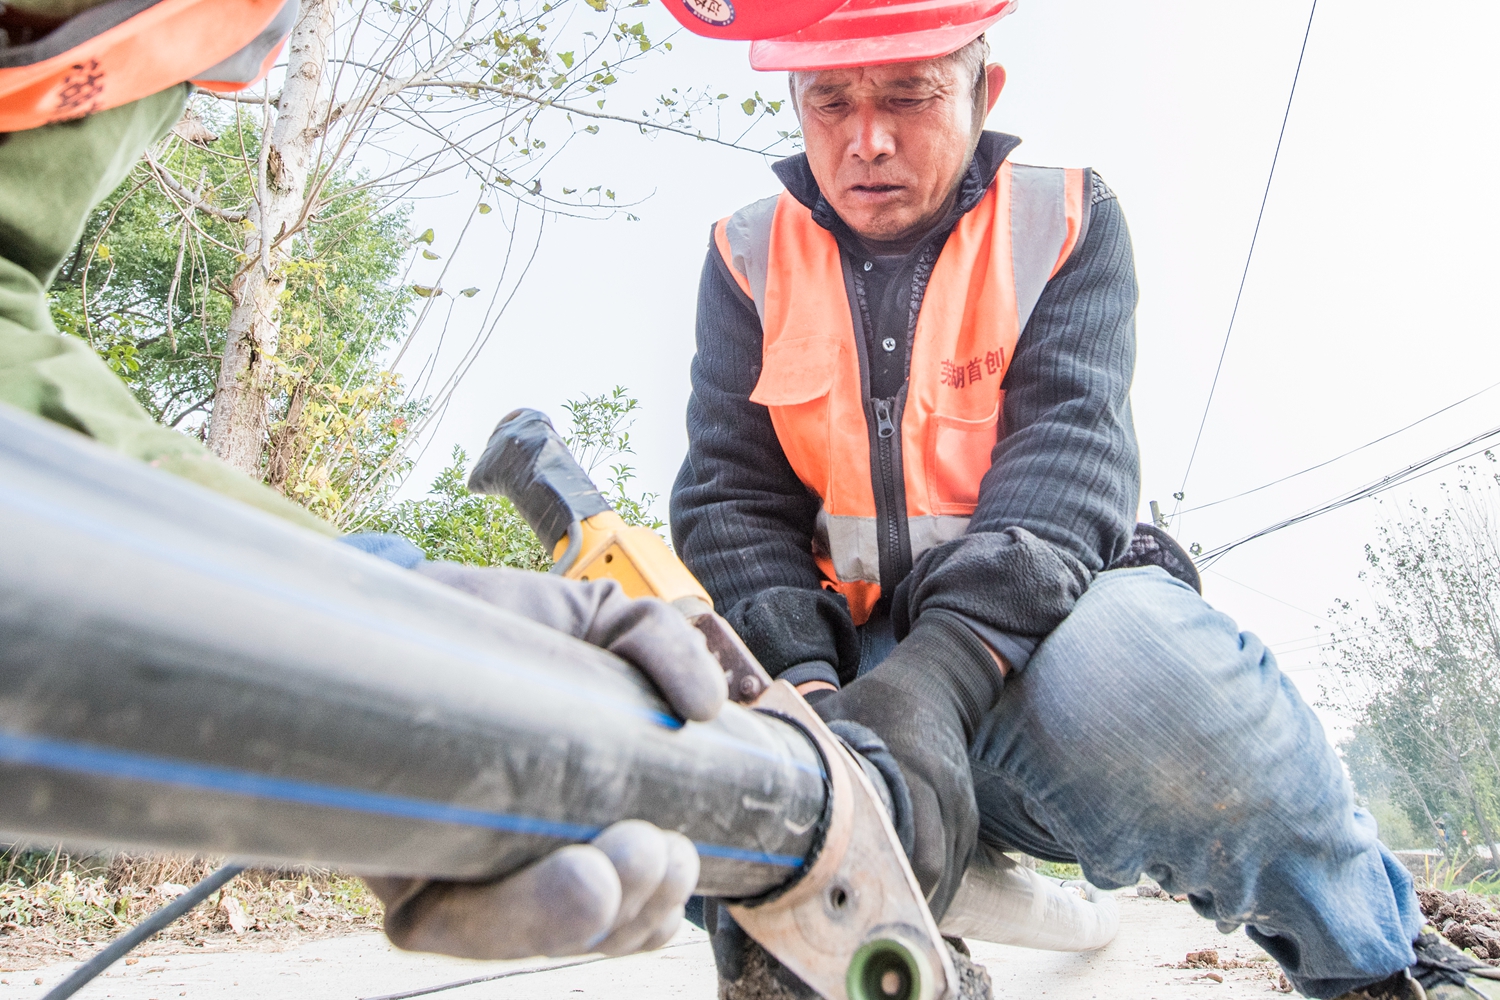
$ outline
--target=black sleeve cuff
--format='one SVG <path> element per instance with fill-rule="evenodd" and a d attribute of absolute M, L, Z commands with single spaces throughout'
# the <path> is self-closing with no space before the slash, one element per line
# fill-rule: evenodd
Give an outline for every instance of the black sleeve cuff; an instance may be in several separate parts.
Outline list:
<path fill-rule="evenodd" d="M 796 686 L 809 682 L 823 681 L 830 684 L 835 688 L 840 688 L 839 675 L 832 665 L 824 661 L 810 661 L 787 668 L 776 677 Z"/>
<path fill-rule="evenodd" d="M 1019 635 L 998 630 L 977 620 L 955 612 L 954 616 L 960 619 L 997 653 L 1002 657 L 1013 672 L 1019 672 L 1024 669 L 1039 643 L 1035 637 Z"/>
<path fill-rule="evenodd" d="M 934 611 L 945 611 L 968 623 L 979 623 L 1000 634 L 1031 642 L 1033 650 L 1068 614 L 1092 578 L 1085 566 L 1056 546 L 1023 529 L 1013 527 L 997 532 L 973 532 L 923 552 L 893 597 L 892 615 L 897 637 Z M 1003 643 L 994 648 L 1004 656 Z"/>
<path fill-rule="evenodd" d="M 821 661 L 833 669 L 835 676 L 855 677 L 859 660 L 859 640 L 844 598 L 833 591 L 789 586 L 779 586 L 766 589 L 729 607 L 725 617 L 772 677 L 779 677 L 789 669 L 808 662 Z"/>

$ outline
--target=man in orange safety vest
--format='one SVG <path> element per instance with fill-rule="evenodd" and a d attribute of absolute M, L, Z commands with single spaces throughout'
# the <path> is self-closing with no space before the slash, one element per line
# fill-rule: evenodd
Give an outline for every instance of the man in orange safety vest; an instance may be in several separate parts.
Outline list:
<path fill-rule="evenodd" d="M 1468 977 L 1493 971 L 1426 932 L 1409 873 L 1379 842 L 1316 718 L 1262 643 L 1202 600 L 1193 562 L 1163 531 L 1135 524 L 1140 468 L 1130 409 L 1136 287 L 1129 235 L 1116 196 L 1093 170 L 1028 166 L 1011 159 L 1019 139 L 982 128 L 1006 80 L 1002 67 L 986 63 L 985 29 L 1014 8 L 1014 0 L 851 0 L 811 26 L 751 44 L 752 67 L 788 71 L 806 151 L 774 165 L 781 193 L 750 204 L 714 225 L 700 283 L 687 456 L 672 494 L 671 522 L 677 550 L 768 670 L 798 687 L 831 725 L 881 768 L 916 876 L 940 920 L 979 844 L 1078 865 L 1092 883 L 1114 889 L 1149 875 L 1227 932 L 1241 926 L 1278 961 L 1291 984 L 1310 997 L 1482 997 Z M 741 935 L 724 908 L 706 905 L 725 998 L 808 995 L 806 987 Z"/>

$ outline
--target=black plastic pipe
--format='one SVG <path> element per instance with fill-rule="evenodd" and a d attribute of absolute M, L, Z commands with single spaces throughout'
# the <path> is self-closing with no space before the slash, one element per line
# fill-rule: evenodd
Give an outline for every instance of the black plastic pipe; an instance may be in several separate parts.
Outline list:
<path fill-rule="evenodd" d="M 269 864 L 318 863 L 354 872 L 481 880 L 511 871 L 566 842 L 584 841 L 619 818 L 641 818 L 684 833 L 699 845 L 704 895 L 749 898 L 789 882 L 815 847 L 826 800 L 822 762 L 808 738 L 788 723 L 730 705 L 712 724 L 679 723 L 640 674 L 609 654 L 112 452 L 81 436 L 0 405 L 0 836 L 7 840 L 189 851 Z"/>

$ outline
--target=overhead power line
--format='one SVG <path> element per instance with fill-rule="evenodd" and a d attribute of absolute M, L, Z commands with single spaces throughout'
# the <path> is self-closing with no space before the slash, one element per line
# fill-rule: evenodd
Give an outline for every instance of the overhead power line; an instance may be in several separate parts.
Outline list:
<path fill-rule="evenodd" d="M 1318 1 L 1313 0 L 1276 145 L 1247 255 L 1214 375 L 1179 491 L 1176 495 L 1179 505 L 1186 490 L 1186 486 L 1197 452 L 1222 369 L 1245 286 L 1268 199 L 1298 82 Z"/>
<path fill-rule="evenodd" d="M 1233 495 L 1182 510 L 1176 513 L 1184 515 L 1245 497 L 1322 468 L 1385 441 L 1474 399 L 1500 386 L 1499 381 L 1404 426 L 1317 464 Z"/>
<path fill-rule="evenodd" d="M 1202 552 L 1194 558 L 1200 570 L 1205 569 L 1237 547 L 1277 531 L 1322 515 L 1367 498 L 1441 468 L 1457 463 L 1487 450 L 1500 435 L 1499 425 L 1444 450 L 1318 506 L 1307 510 L 1230 542 Z M 1480 444 L 1477 449 L 1447 461 L 1453 454 Z"/>

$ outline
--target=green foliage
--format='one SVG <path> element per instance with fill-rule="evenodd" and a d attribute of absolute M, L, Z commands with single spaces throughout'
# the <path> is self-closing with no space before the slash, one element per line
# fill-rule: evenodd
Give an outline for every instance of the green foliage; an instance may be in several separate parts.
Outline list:
<path fill-rule="evenodd" d="M 545 571 L 553 562 L 513 504 L 506 498 L 470 493 L 466 487 L 469 459 L 465 449 L 455 445 L 450 464 L 437 475 L 424 499 L 404 501 L 370 517 L 360 526 L 362 530 L 387 532 L 402 535 L 415 543 L 429 559 L 455 562 L 478 566 L 498 566 Z"/>
<path fill-rule="evenodd" d="M 429 558 L 480 566 L 508 566 L 520 569 L 544 571 L 554 562 L 513 504 L 505 498 L 470 493 L 466 487 L 469 459 L 464 449 L 455 445 L 449 465 L 438 474 L 424 499 L 404 501 L 366 519 L 360 526 L 361 530 L 391 532 L 412 540 Z M 565 404 L 573 423 L 564 441 L 591 475 L 597 467 L 632 452 L 628 430 L 640 403 L 619 386 L 607 394 L 588 396 Z M 605 493 L 615 509 L 627 523 L 659 529 L 665 524 L 651 513 L 655 494 L 632 494 L 627 487 L 634 474 L 630 465 L 617 461 L 609 466 L 611 477 Z"/>
<path fill-rule="evenodd" d="M 231 304 L 228 291 L 244 261 L 239 250 L 244 221 L 235 219 L 254 194 L 243 162 L 259 155 L 259 124 L 255 115 L 217 113 L 209 107 L 203 122 L 221 137 L 208 146 L 174 140 L 161 152 L 160 163 L 175 175 L 198 179 L 193 191 L 229 218 L 196 211 L 185 219 L 178 199 L 157 184 L 143 164 L 94 211 L 76 250 L 55 281 L 51 293 L 52 314 L 60 329 L 88 340 L 130 384 L 143 405 L 168 426 L 200 421 L 211 398 Z M 393 283 L 407 251 L 407 210 L 386 211 L 350 177 L 330 182 L 332 200 L 308 238 L 298 241 L 283 296 L 282 328 L 307 335 L 300 360 L 330 381 L 343 382 L 373 373 L 369 358 L 402 332 L 407 320 L 407 295 Z"/>
<path fill-rule="evenodd" d="M 1431 848 L 1433 844 L 1431 835 L 1419 836 L 1406 810 L 1387 796 L 1368 801 L 1365 806 L 1376 821 L 1382 842 L 1394 850 Z"/>
<path fill-rule="evenodd" d="M 1047 877 L 1073 881 L 1083 879 L 1081 867 L 1075 863 L 1061 863 L 1040 860 L 1036 861 L 1036 872 Z"/>
<path fill-rule="evenodd" d="M 414 399 L 386 367 L 397 337 L 414 337 L 427 319 L 446 325 L 447 306 L 479 295 L 479 286 L 447 291 L 427 273 L 401 274 L 407 263 L 456 259 L 463 239 L 438 249 L 432 227 L 411 238 L 409 197 L 431 177 L 463 172 L 481 187 L 476 214 L 493 212 L 492 202 L 603 218 L 632 207 L 629 197 L 604 183 L 564 186 L 542 181 L 566 143 L 599 132 L 599 120 L 621 121 L 642 132 L 669 131 L 736 145 L 782 103 L 753 95 L 744 130 L 729 140 L 699 126 L 733 99 L 712 89 L 673 88 L 637 117 L 604 111 L 606 100 L 640 59 L 660 57 L 672 44 L 652 38 L 635 10 L 647 0 L 526 0 L 518 5 L 489 0 L 462 7 L 364 0 L 337 12 L 339 34 L 363 61 L 340 63 L 334 92 L 320 93 L 314 125 L 295 134 L 319 136 L 314 148 L 298 147 L 314 160 L 300 209 L 276 234 L 257 231 L 262 184 L 277 187 L 281 151 L 264 149 L 262 110 L 196 97 L 185 120 L 96 211 L 50 293 L 57 327 L 87 340 L 160 422 L 206 439 L 219 387 L 240 384 L 251 372 L 254 403 L 236 422 L 253 431 L 269 383 L 261 473 L 269 485 L 343 528 L 384 505 L 410 467 L 407 453 L 448 403 L 461 375 L 438 382 L 431 399 Z M 255 356 L 225 351 L 236 290 L 261 268 L 281 295 L 272 316 L 260 319 Z M 358 168 L 392 152 L 382 144 L 393 134 L 410 144 L 391 171 L 371 177 Z M 612 487 L 628 515 L 650 520 L 625 489 L 633 471 L 623 464 L 612 469 Z M 497 263 L 495 286 L 504 284 L 508 255 Z M 235 337 L 247 337 L 242 309 Z M 501 219 L 513 232 L 520 215 Z"/>
<path fill-rule="evenodd" d="M 752 96 L 745 99 L 741 104 L 741 110 L 748 116 L 753 116 L 759 111 L 771 115 L 779 114 L 784 102 L 779 100 L 767 100 L 757 90 Z"/>
<path fill-rule="evenodd" d="M 629 524 L 646 526 L 659 531 L 666 523 L 655 517 L 651 510 L 658 496 L 650 493 L 633 496 L 627 486 L 635 477 L 634 467 L 623 462 L 609 464 L 611 459 L 634 453 L 628 430 L 641 404 L 623 386 L 616 386 L 608 393 L 567 402 L 563 406 L 570 414 L 571 430 L 563 439 L 583 467 L 592 478 L 601 466 L 606 466 L 609 472 L 608 487 L 602 491 L 616 511 Z"/>
<path fill-rule="evenodd" d="M 1324 688 L 1324 702 L 1354 721 L 1353 736 L 1340 746 L 1357 793 L 1373 806 L 1382 803 L 1393 837 L 1444 848 L 1451 862 L 1466 861 L 1471 877 L 1495 864 L 1487 858 L 1475 860 L 1476 849 L 1487 844 L 1490 858 L 1500 854 L 1496 822 L 1500 814 L 1500 476 L 1492 470 L 1496 459 L 1487 454 L 1491 469 L 1463 469 L 1458 482 L 1444 488 L 1446 503 L 1437 511 L 1408 502 L 1380 529 L 1378 543 L 1366 547 L 1367 570 L 1362 575 L 1373 598 L 1368 608 L 1340 601 L 1334 613 L 1335 631 L 1324 664 L 1337 670 L 1337 683 Z M 1404 814 L 1405 830 L 1394 815 Z"/>
<path fill-rule="evenodd" d="M 92 215 L 82 239 L 49 292 L 53 318 L 61 330 L 87 340 L 159 421 L 202 438 L 211 416 L 237 273 L 248 264 L 240 250 L 246 207 L 254 197 L 246 165 L 260 154 L 259 122 L 250 112 L 225 113 L 209 107 L 202 126 L 220 137 L 204 146 L 175 139 L 160 149 L 158 163 L 173 176 L 193 179 L 192 192 L 210 211 L 188 211 L 181 195 L 160 183 L 144 162 Z M 274 423 L 269 429 L 265 481 L 337 524 L 344 524 L 404 469 L 400 445 L 424 404 L 406 399 L 397 377 L 380 366 L 385 351 L 408 327 L 412 295 L 398 280 L 409 246 L 409 209 L 384 207 L 353 175 L 328 178 L 320 217 L 293 242 L 280 304 L 280 342 L 275 362 Z"/>

